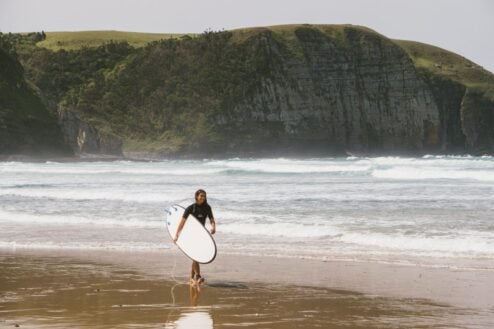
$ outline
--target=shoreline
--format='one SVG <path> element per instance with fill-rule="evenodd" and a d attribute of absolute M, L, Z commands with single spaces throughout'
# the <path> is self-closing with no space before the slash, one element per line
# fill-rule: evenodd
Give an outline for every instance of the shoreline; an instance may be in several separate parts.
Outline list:
<path fill-rule="evenodd" d="M 329 153 L 306 153 L 288 152 L 278 153 L 268 152 L 222 153 L 216 153 L 212 154 L 198 153 L 168 155 L 164 155 L 159 153 L 141 152 L 125 152 L 121 155 L 103 154 L 79 154 L 71 156 L 43 155 L 15 154 L 0 154 L 0 162 L 18 162 L 35 163 L 52 162 L 67 163 L 90 162 L 135 161 L 133 162 L 148 162 L 172 160 L 203 160 L 208 159 L 221 160 L 237 158 L 242 158 L 246 159 L 250 158 L 267 159 L 277 158 L 298 159 L 327 158 L 344 158 L 353 157 L 362 158 L 387 157 L 420 158 L 426 156 L 480 157 L 485 156 L 494 156 L 494 153 L 474 153 L 462 152 L 452 153 L 430 152 L 386 152 L 362 153 L 346 151 L 345 152 Z"/>
<path fill-rule="evenodd" d="M 494 283 L 494 271 L 479 269 L 465 269 L 388 263 L 367 261 L 327 260 L 318 260 L 264 256 L 225 254 L 220 252 L 213 263 L 201 266 L 201 271 L 208 280 L 274 285 L 290 285 L 345 290 L 388 298 L 413 299 L 421 299 L 440 304 L 461 308 L 492 311 L 494 317 Z M 166 279 L 179 277 L 186 281 L 190 270 L 190 260 L 176 249 L 161 249 L 153 251 L 83 250 L 46 249 L 42 250 L 20 249 L 16 250 L 0 249 L 0 254 L 39 257 L 66 257 L 83 261 L 115 265 L 134 270 L 145 276 Z"/>

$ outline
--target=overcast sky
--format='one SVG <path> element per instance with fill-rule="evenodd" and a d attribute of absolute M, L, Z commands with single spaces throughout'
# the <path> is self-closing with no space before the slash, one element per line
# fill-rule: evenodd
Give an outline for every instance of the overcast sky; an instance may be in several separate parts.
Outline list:
<path fill-rule="evenodd" d="M 121 30 L 126 31 L 180 33 L 201 32 L 209 28 L 214 30 L 244 27 L 299 23 L 326 24 L 340 24 L 345 23 L 367 26 L 391 38 L 414 40 L 433 44 L 458 53 L 494 72 L 494 1 L 486 0 L 346 0 L 337 1 L 321 0 L 173 0 L 0 0 L 0 32 L 105 30 Z"/>

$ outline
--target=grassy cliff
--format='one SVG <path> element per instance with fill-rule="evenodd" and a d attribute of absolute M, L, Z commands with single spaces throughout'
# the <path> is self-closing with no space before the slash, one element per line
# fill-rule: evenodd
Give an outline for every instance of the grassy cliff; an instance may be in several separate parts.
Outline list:
<path fill-rule="evenodd" d="M 295 152 L 316 148 L 323 154 L 348 151 L 392 153 L 409 152 L 455 152 L 490 153 L 494 151 L 493 123 L 494 75 L 457 54 L 432 46 L 410 41 L 392 40 L 365 27 L 349 25 L 311 25 L 305 24 L 249 28 L 219 32 L 207 31 L 199 35 L 153 34 L 110 31 L 78 32 L 56 32 L 8 36 L 21 63 L 14 75 L 5 73 L 3 93 L 11 104 L 28 101 L 37 106 L 15 105 L 20 108 L 43 108 L 55 116 L 57 111 L 70 112 L 102 132 L 119 136 L 126 152 L 147 152 L 161 155 L 242 153 L 251 150 Z M 24 80 L 23 97 L 14 96 L 14 77 Z"/>
<path fill-rule="evenodd" d="M 476 89 L 485 93 L 490 98 L 494 100 L 494 74 L 493 74 L 477 64 L 457 54 L 441 48 L 426 44 L 413 41 L 397 40 L 393 40 L 400 46 L 405 49 L 413 60 L 417 68 L 428 72 L 433 75 L 451 80 L 472 89 Z"/>
<path fill-rule="evenodd" d="M 460 151 L 465 150 L 471 153 L 494 153 L 494 75 L 482 67 L 459 55 L 441 48 L 426 44 L 412 41 L 394 40 L 399 45 L 406 50 L 429 85 L 437 102 L 443 122 L 442 132 L 447 135 L 446 139 L 447 145 L 455 145 L 451 149 Z"/>

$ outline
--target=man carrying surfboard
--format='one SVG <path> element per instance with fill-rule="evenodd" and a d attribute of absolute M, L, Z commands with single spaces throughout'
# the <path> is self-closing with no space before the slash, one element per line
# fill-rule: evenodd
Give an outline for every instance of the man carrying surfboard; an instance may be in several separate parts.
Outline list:
<path fill-rule="evenodd" d="M 174 238 L 174 242 L 178 242 L 177 241 L 188 217 L 191 213 L 203 226 L 205 226 L 206 218 L 209 218 L 211 225 L 211 234 L 214 234 L 216 230 L 216 226 L 214 217 L 210 206 L 207 202 L 206 191 L 200 189 L 195 192 L 195 203 L 186 208 L 182 216 L 181 220 Z M 191 284 L 199 284 L 205 281 L 201 276 L 199 263 L 194 260 L 192 264 L 191 275 Z"/>

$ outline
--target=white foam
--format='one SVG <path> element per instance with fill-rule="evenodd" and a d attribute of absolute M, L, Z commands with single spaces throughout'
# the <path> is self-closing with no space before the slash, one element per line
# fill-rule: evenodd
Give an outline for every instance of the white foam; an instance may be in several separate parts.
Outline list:
<path fill-rule="evenodd" d="M 484 157 L 462 156 L 429 156 L 431 155 L 420 158 L 394 157 L 385 157 L 365 158 L 374 164 L 385 165 L 431 165 L 435 166 L 439 165 L 448 166 L 475 166 L 488 167 L 493 168 L 494 164 L 494 157 Z"/>
<path fill-rule="evenodd" d="M 272 236 L 280 237 L 301 238 L 322 237 L 335 236 L 341 233 L 335 228 L 322 225 L 308 225 L 289 223 L 258 224 L 244 223 L 232 223 L 230 224 L 222 224 L 218 229 L 225 233 L 233 233 L 241 235 Z"/>
<path fill-rule="evenodd" d="M 423 254 L 446 255 L 459 254 L 466 256 L 485 256 L 494 257 L 494 235 L 489 236 L 482 238 L 478 231 L 475 237 L 474 235 L 462 237 L 432 237 L 384 234 L 371 232 L 367 233 L 347 232 L 336 239 L 339 241 L 364 246 L 371 246 L 394 250 L 399 250 L 409 252 L 419 252 Z"/>
<path fill-rule="evenodd" d="M 152 221 L 150 220 L 146 221 L 141 218 L 119 219 L 99 217 L 87 217 L 77 216 L 59 215 L 37 214 L 11 212 L 3 210 L 0 210 L 0 223 L 5 222 L 41 225 L 51 224 L 52 225 L 64 225 L 71 224 L 69 225 L 81 224 L 85 225 L 92 224 L 90 225 L 113 226 L 137 228 L 164 228 L 164 216 L 162 222 L 160 219 Z"/>
<path fill-rule="evenodd" d="M 280 158 L 280 159 L 239 160 L 233 160 L 213 161 L 205 163 L 208 166 L 213 166 L 223 168 L 227 168 L 231 170 L 236 170 L 267 173 L 324 173 L 347 172 L 364 172 L 370 169 L 369 163 L 347 163 L 342 160 L 333 162 L 325 160 L 292 160 Z"/>
<path fill-rule="evenodd" d="M 0 189 L 0 195 L 8 196 L 7 195 L 36 198 L 47 198 L 58 199 L 81 200 L 107 200 L 122 201 L 144 203 L 162 203 L 166 200 L 174 199 L 175 195 L 165 195 L 159 192 L 149 193 L 151 192 L 138 191 L 134 191 L 130 194 L 128 190 L 121 190 L 117 189 L 105 190 L 86 187 L 79 188 L 25 188 L 21 189 L 15 188 L 4 188 Z"/>
<path fill-rule="evenodd" d="M 160 165 L 160 163 L 149 165 L 144 165 L 140 167 L 132 163 L 132 166 L 122 165 L 118 163 L 113 163 L 102 165 L 95 164 L 93 167 L 85 163 L 81 164 L 37 164 L 39 165 L 21 163 L 15 165 L 11 164 L 7 165 L 4 164 L 0 165 L 0 173 L 19 173 L 50 174 L 79 175 L 92 175 L 115 174 L 138 175 L 162 175 L 185 176 L 208 175 L 222 172 L 225 169 L 217 168 L 210 168 L 198 166 L 194 166 L 186 165 L 182 166 L 174 165 Z"/>
<path fill-rule="evenodd" d="M 449 254 L 460 254 L 470 256 L 485 256 L 494 257 L 494 236 L 481 238 L 478 231 L 476 235 L 463 238 L 453 237 L 436 237 L 412 236 L 396 234 L 364 233 L 353 232 L 326 225 L 308 225 L 288 223 L 265 224 L 239 223 L 232 223 L 219 226 L 221 232 L 243 235 L 265 236 L 295 238 L 325 238 L 327 242 L 335 243 L 340 242 L 348 243 L 356 245 L 356 248 L 362 251 L 376 249 L 368 247 L 378 247 L 382 250 L 390 250 L 410 252 L 418 252 L 422 254 L 433 254 L 436 256 Z"/>
<path fill-rule="evenodd" d="M 157 251 L 165 249 L 171 249 L 170 245 L 150 243 L 137 243 L 135 242 L 131 244 L 126 243 L 106 242 L 96 242 L 92 241 L 76 242 L 54 242 L 50 241 L 42 242 L 26 242 L 4 241 L 0 241 L 0 249 L 14 251 L 18 249 L 31 250 L 106 250 L 131 251 Z"/>
<path fill-rule="evenodd" d="M 425 156 L 421 158 L 385 157 L 367 158 L 350 157 L 346 158 L 296 159 L 240 159 L 218 160 L 188 161 L 168 161 L 145 163 L 125 161 L 83 163 L 36 163 L 0 162 L 0 173 L 17 173 L 85 175 L 103 175 L 108 174 L 137 175 L 156 175 L 189 176 L 214 175 L 232 171 L 259 173 L 296 174 L 310 173 L 325 174 L 332 174 L 336 173 L 352 175 L 372 174 L 375 178 L 398 179 L 428 179 L 441 178 L 459 179 L 494 180 L 494 157 Z"/>
<path fill-rule="evenodd" d="M 439 167 L 430 167 L 426 168 L 405 166 L 400 167 L 380 170 L 374 170 L 371 175 L 376 178 L 403 180 L 420 180 L 443 179 L 477 180 L 480 181 L 494 181 L 494 171 L 480 170 L 475 171 L 462 169 L 454 169 Z"/>

